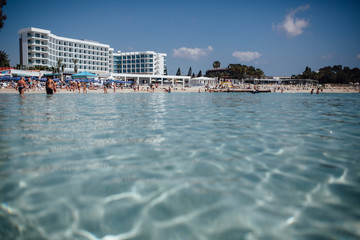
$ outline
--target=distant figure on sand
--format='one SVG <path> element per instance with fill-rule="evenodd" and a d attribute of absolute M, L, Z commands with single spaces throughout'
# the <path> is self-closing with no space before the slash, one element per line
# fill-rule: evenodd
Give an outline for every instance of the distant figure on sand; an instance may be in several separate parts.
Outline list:
<path fill-rule="evenodd" d="M 48 95 L 51 94 L 55 93 L 54 92 L 54 81 L 49 77 L 47 77 L 47 80 L 45 84 L 46 92 Z"/>
<path fill-rule="evenodd" d="M 18 90 L 20 95 L 24 95 L 25 87 L 26 89 L 26 84 L 24 79 L 23 77 L 18 81 L 17 86 Z"/>

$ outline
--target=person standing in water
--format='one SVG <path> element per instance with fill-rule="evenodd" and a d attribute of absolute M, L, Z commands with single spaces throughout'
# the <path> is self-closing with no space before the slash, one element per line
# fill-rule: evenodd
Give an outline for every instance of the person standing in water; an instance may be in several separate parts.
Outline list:
<path fill-rule="evenodd" d="M 55 85 L 53 80 L 49 77 L 47 77 L 47 80 L 45 84 L 46 92 L 48 95 L 52 95 L 54 92 L 54 85 Z"/>
<path fill-rule="evenodd" d="M 20 95 L 24 95 L 24 92 L 26 87 L 26 83 L 23 77 L 18 81 L 17 86 L 18 90 Z"/>

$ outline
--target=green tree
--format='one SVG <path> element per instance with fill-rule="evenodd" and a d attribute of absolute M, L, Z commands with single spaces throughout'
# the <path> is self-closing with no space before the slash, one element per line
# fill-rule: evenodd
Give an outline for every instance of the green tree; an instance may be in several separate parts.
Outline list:
<path fill-rule="evenodd" d="M 245 69 L 246 72 L 245 73 L 247 77 L 251 79 L 255 77 L 256 75 L 256 69 L 252 66 L 246 66 Z"/>
<path fill-rule="evenodd" d="M 213 68 L 218 69 L 216 68 L 220 68 L 221 65 L 219 61 L 214 61 L 213 64 Z"/>
<path fill-rule="evenodd" d="M 72 61 L 74 65 L 74 72 L 77 73 L 78 72 L 77 65 L 75 64 L 77 64 L 79 60 L 75 58 L 75 60 L 73 57 Z"/>
<path fill-rule="evenodd" d="M 190 66 L 187 76 L 192 76 L 192 70 L 191 66 Z"/>
<path fill-rule="evenodd" d="M 10 61 L 8 56 L 5 51 L 0 51 L 0 67 L 10 67 Z"/>
<path fill-rule="evenodd" d="M 61 73 L 59 72 L 64 70 L 65 64 L 61 63 L 63 62 L 63 58 L 59 58 L 57 59 L 57 63 L 56 72 L 59 73 Z"/>
<path fill-rule="evenodd" d="M 265 74 L 264 74 L 263 70 L 262 70 L 258 68 L 256 68 L 255 73 L 256 78 L 260 79 L 264 78 Z"/>
<path fill-rule="evenodd" d="M 312 71 L 310 67 L 306 66 L 305 70 L 302 75 L 302 79 L 310 79 Z"/>
<path fill-rule="evenodd" d="M 229 64 L 228 68 L 229 70 L 229 74 L 231 78 L 240 80 L 245 79 L 246 71 L 247 66 L 246 65 L 236 64 Z"/>
<path fill-rule="evenodd" d="M 20 64 L 17 64 L 15 68 L 15 69 L 20 70 L 26 69 L 25 68 L 25 66 Z"/>
<path fill-rule="evenodd" d="M 0 0 L 0 29 L 3 28 L 5 21 L 7 18 L 6 14 L 3 13 L 3 6 L 6 5 L 7 1 L 5 0 Z"/>
<path fill-rule="evenodd" d="M 179 67 L 176 74 L 178 76 L 182 75 L 181 74 L 181 71 Z"/>
<path fill-rule="evenodd" d="M 197 76 L 197 77 L 201 77 L 202 75 L 202 71 L 200 70 Z"/>

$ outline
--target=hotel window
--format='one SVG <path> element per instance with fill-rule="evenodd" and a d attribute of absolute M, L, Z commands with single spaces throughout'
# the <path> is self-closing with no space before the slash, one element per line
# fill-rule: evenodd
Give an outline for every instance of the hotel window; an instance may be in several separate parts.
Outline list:
<path fill-rule="evenodd" d="M 35 36 L 35 37 L 40 38 L 40 34 L 36 33 Z"/>

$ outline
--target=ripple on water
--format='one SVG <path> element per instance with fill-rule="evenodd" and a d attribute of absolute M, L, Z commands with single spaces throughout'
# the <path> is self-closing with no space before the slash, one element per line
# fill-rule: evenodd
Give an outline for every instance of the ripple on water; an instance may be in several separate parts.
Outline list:
<path fill-rule="evenodd" d="M 191 94 L 122 94 L 62 94 L 47 97 L 43 94 L 34 94 L 21 98 L 14 94 L 0 95 L 0 118 L 0 230 L 1 239 L 255 239 L 360 239 L 359 187 L 360 181 L 359 168 L 360 104 L 358 95 L 326 94 L 315 95 L 303 94 Z"/>

